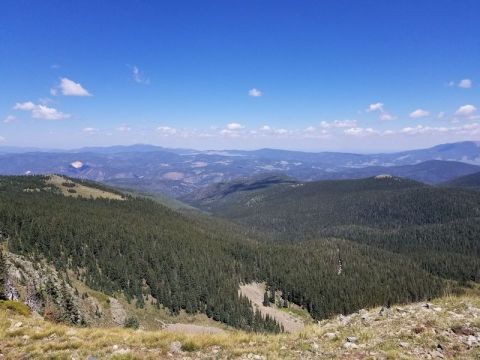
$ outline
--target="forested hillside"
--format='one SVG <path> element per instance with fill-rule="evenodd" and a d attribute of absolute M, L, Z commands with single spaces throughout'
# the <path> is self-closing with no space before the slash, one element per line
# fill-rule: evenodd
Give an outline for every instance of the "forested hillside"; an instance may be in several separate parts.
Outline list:
<path fill-rule="evenodd" d="M 60 270 L 71 269 L 76 277 L 92 288 L 109 294 L 120 292 L 141 308 L 147 300 L 176 314 L 183 310 L 189 313 L 202 312 L 214 319 L 239 328 L 260 331 L 280 331 L 279 326 L 271 319 L 264 319 L 253 311 L 248 300 L 239 296 L 238 291 L 241 282 L 266 281 L 271 290 L 280 290 L 284 299 L 305 307 L 315 319 L 319 319 L 339 313 L 349 313 L 364 307 L 431 298 L 443 293 L 447 288 L 445 281 L 432 276 L 409 258 L 370 246 L 332 237 L 297 244 L 271 243 L 259 237 L 249 238 L 241 228 L 224 222 L 216 222 L 206 217 L 189 217 L 150 200 L 125 196 L 120 200 L 67 196 L 46 177 L 0 177 L 0 229 L 2 240 L 11 252 L 21 254 L 35 260 L 46 259 Z M 72 187 L 71 180 L 66 179 L 64 186 Z"/>
<path fill-rule="evenodd" d="M 325 181 L 288 185 L 273 185 L 266 189 L 237 192 L 211 201 L 212 196 L 193 202 L 198 206 L 217 215 L 226 217 L 244 225 L 253 231 L 262 231 L 277 240 L 296 242 L 329 237 L 343 238 L 406 256 L 434 275 L 465 281 L 480 279 L 480 193 L 467 189 L 429 186 L 409 180 L 387 176 L 359 180 Z"/>
<path fill-rule="evenodd" d="M 450 186 L 469 187 L 476 187 L 476 188 L 480 187 L 480 172 L 475 173 L 459 177 L 449 182 L 448 182 L 444 184 Z"/>

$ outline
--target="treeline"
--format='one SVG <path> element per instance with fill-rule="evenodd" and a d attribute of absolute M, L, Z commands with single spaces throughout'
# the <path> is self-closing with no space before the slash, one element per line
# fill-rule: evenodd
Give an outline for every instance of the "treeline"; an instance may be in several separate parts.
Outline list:
<path fill-rule="evenodd" d="M 125 201 L 63 197 L 53 188 L 46 186 L 43 177 L 0 177 L 0 230 L 8 236 L 8 250 L 38 260 L 45 258 L 60 270 L 70 268 L 79 279 L 91 287 L 109 294 L 120 291 L 141 309 L 150 294 L 154 299 L 154 305 L 166 307 L 175 315 L 183 310 L 189 313 L 205 313 L 211 318 L 242 329 L 258 331 L 281 331 L 281 327 L 271 318 L 264 318 L 253 310 L 249 301 L 238 294 L 239 284 L 254 281 L 266 281 L 270 287 L 282 291 L 285 300 L 305 307 L 316 320 L 340 313 L 349 313 L 369 306 L 426 299 L 441 294 L 445 282 L 434 278 L 407 257 L 366 245 L 334 238 L 295 244 L 283 243 L 270 243 L 249 239 L 236 228 L 200 217 L 188 217 L 152 201 L 139 198 L 130 198 Z M 342 264 L 342 272 L 338 270 L 339 259 Z M 25 192 L 26 188 L 42 191 Z"/>

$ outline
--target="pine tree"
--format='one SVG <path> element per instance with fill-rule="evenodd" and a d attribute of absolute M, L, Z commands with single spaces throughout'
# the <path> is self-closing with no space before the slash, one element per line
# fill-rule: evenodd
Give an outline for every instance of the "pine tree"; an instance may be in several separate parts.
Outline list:
<path fill-rule="evenodd" d="M 1 247 L 0 249 L 0 300 L 7 300 L 7 296 L 6 292 L 7 292 L 6 288 L 7 276 L 7 268 L 5 256 L 4 256 Z"/>
<path fill-rule="evenodd" d="M 66 320 L 70 322 L 75 324 L 79 322 L 80 317 L 76 306 L 71 295 L 68 290 L 65 282 L 64 281 L 62 288 L 62 304 L 63 309 L 65 312 Z"/>
<path fill-rule="evenodd" d="M 272 287 L 270 290 L 270 297 L 269 301 L 274 304 L 276 303 L 275 294 L 275 288 Z"/>
<path fill-rule="evenodd" d="M 263 305 L 267 307 L 271 305 L 270 304 L 268 293 L 266 290 L 264 294 Z"/>

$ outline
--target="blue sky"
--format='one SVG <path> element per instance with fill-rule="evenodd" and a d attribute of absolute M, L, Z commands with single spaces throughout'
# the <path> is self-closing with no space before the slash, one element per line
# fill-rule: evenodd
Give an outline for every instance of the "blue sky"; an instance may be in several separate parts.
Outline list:
<path fill-rule="evenodd" d="M 95 145 L 147 143 L 173 147 L 214 148 L 251 148 L 270 147 L 307 150 L 382 151 L 421 147 L 439 143 L 480 139 L 480 34 L 478 1 L 369 1 L 365 0 L 285 1 L 83 1 L 79 2 L 3 0 L 0 9 L 0 145 L 66 148 Z"/>

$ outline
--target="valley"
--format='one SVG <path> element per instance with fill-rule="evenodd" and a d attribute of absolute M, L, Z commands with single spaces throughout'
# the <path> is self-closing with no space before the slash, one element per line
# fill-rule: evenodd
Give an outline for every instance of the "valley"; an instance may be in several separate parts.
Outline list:
<path fill-rule="evenodd" d="M 292 1 L 253 0 L 227 1 L 0 0 L 0 360 L 207 360 L 480 360 L 480 51 L 479 0 L 414 1 L 356 0 Z"/>
<path fill-rule="evenodd" d="M 64 344 L 50 350 L 52 354 L 98 352 L 106 356 L 131 356 L 132 351 L 142 358 L 164 355 L 206 357 L 213 351 L 219 358 L 264 356 L 273 353 L 278 357 L 306 358 L 332 354 L 345 357 L 371 353 L 388 357 L 398 353 L 426 358 L 435 351 L 430 342 L 416 343 L 415 337 L 404 335 L 416 344 L 409 350 L 392 340 L 389 349 L 379 345 L 380 328 L 399 326 L 410 311 L 392 315 L 396 320 L 380 317 L 375 324 L 369 322 L 379 307 L 410 306 L 412 317 L 424 305 L 404 305 L 421 302 L 471 302 L 470 294 L 476 294 L 480 277 L 480 192 L 472 184 L 475 174 L 434 185 L 385 173 L 358 179 L 306 181 L 275 171 L 238 177 L 230 181 L 219 181 L 173 199 L 163 195 L 133 190 L 120 190 L 107 181 L 103 183 L 61 175 L 0 176 L 0 229 L 4 268 L 3 304 L 27 304 L 30 316 L 19 322 L 44 321 L 40 326 L 83 335 L 82 328 L 98 329 L 111 339 L 121 333 L 133 341 L 128 348 L 113 343 L 110 348 L 100 348 L 73 345 L 64 335 L 58 335 Z M 352 314 L 361 314 L 356 327 L 367 322 L 376 335 L 360 335 L 363 343 L 342 339 Z M 445 327 L 445 338 L 459 351 L 477 351 L 476 340 L 464 348 L 467 340 L 453 336 Z M 257 344 L 260 338 L 266 347 L 232 348 L 229 342 L 238 337 Z M 4 317 L 5 345 L 10 349 L 17 333 Z M 133 345 L 145 336 L 155 338 L 158 349 Z M 25 312 L 15 315 L 17 305 L 9 305 L 3 316 L 25 316 Z M 26 329 L 18 332 L 27 345 L 33 335 Z M 446 312 L 443 327 L 460 319 Z M 477 336 L 477 323 L 465 322 L 473 337 Z M 41 337 L 27 348 L 43 349 Z M 333 327 L 333 335 L 314 335 Z M 278 341 L 288 344 L 276 349 Z M 408 326 L 414 327 L 413 317 Z"/>
<path fill-rule="evenodd" d="M 178 198 L 192 194 L 211 184 L 232 181 L 242 177 L 250 177 L 271 173 L 281 174 L 300 181 L 330 180 L 372 177 L 383 173 L 431 184 L 437 184 L 451 181 L 458 177 L 480 172 L 480 148 L 477 142 L 470 141 L 450 144 L 443 144 L 430 148 L 394 153 L 372 154 L 360 154 L 325 152 L 314 153 L 269 149 L 250 151 L 231 150 L 227 151 L 199 151 L 188 149 L 176 149 L 147 145 L 83 148 L 72 150 L 36 151 L 29 149 L 0 149 L 0 167 L 2 175 L 18 175 L 33 174 L 37 175 L 56 174 L 97 181 L 130 191 L 162 195 Z"/>

